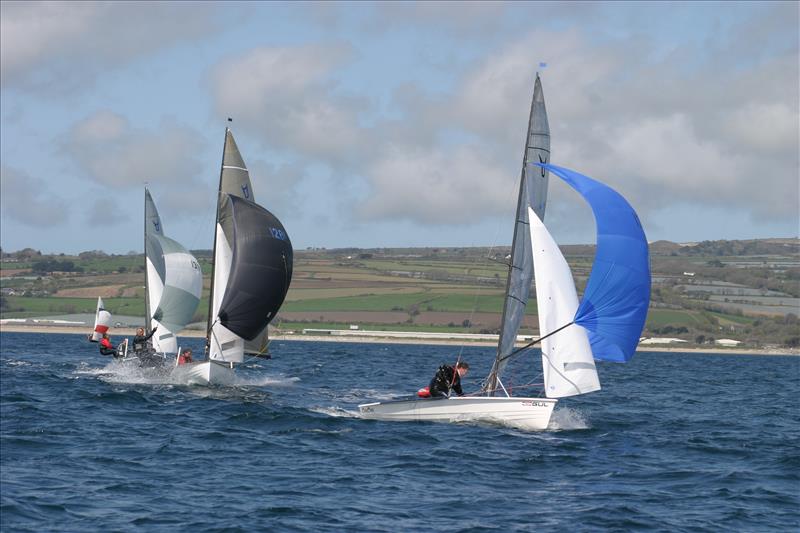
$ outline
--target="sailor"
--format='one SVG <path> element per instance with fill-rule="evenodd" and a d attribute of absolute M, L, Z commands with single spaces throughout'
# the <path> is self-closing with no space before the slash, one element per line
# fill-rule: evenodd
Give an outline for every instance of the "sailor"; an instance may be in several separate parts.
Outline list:
<path fill-rule="evenodd" d="M 178 365 L 181 365 L 193 362 L 192 355 L 192 350 L 188 348 L 181 353 L 181 354 L 178 359 Z"/>
<path fill-rule="evenodd" d="M 148 351 L 147 342 L 153 335 L 157 329 L 157 326 L 153 328 L 150 334 L 146 335 L 144 333 L 144 328 L 138 328 L 136 332 L 136 336 L 133 337 L 133 348 L 134 352 L 141 353 Z"/>
<path fill-rule="evenodd" d="M 99 346 L 99 350 L 101 355 L 108 356 L 116 356 L 116 350 L 111 342 L 107 333 L 103 333 L 102 339 L 100 341 Z"/>
<path fill-rule="evenodd" d="M 430 397 L 449 397 L 451 390 L 456 392 L 459 396 L 463 396 L 463 391 L 461 385 L 461 378 L 467 374 L 469 369 L 468 363 L 460 361 L 453 366 L 445 365 L 441 365 L 429 385 Z"/>

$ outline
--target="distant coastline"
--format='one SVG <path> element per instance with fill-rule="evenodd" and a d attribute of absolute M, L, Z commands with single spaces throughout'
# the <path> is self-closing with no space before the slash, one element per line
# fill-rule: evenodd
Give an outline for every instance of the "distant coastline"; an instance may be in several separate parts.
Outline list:
<path fill-rule="evenodd" d="M 448 339 L 427 339 L 413 337 L 413 332 L 409 332 L 406 338 L 390 337 L 385 337 L 378 335 L 366 337 L 353 337 L 321 335 L 287 334 L 271 336 L 271 340 L 292 341 L 401 344 L 418 345 L 466 346 L 496 346 L 495 342 L 480 340 Z M 711 347 L 707 348 L 689 347 L 672 347 L 648 346 L 637 350 L 644 353 L 648 352 L 659 353 L 697 353 L 735 355 L 759 355 L 800 356 L 800 349 L 782 349 L 729 348 Z M 72 326 L 48 325 L 38 325 L 11 323 L 2 323 L 0 327 L 0 333 L 23 333 L 88 335 L 90 330 Z M 129 337 L 135 335 L 135 328 L 114 328 L 111 338 L 122 337 Z M 180 336 L 191 338 L 204 338 L 204 332 L 200 330 L 188 330 L 181 331 Z"/>

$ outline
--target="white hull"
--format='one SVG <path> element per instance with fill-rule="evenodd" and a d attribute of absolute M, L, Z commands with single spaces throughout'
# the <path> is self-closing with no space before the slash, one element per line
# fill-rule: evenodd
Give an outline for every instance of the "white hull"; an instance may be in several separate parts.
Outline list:
<path fill-rule="evenodd" d="M 453 397 L 449 398 L 420 399 L 380 402 L 358 405 L 362 418 L 397 421 L 430 421 L 447 422 L 480 421 L 505 424 L 526 429 L 539 430 L 546 429 L 557 400 L 545 398 L 497 397 Z"/>
<path fill-rule="evenodd" d="M 212 361 L 201 361 L 175 366 L 171 373 L 173 379 L 182 383 L 190 384 L 209 385 L 232 385 L 235 381 L 235 373 L 231 363 L 227 363 Z"/>

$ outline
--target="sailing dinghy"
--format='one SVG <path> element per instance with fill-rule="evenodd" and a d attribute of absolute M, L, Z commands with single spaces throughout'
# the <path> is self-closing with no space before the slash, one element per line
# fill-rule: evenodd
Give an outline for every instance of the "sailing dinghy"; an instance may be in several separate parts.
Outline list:
<path fill-rule="evenodd" d="M 103 334 L 107 333 L 111 324 L 112 316 L 110 312 L 105 309 L 104 303 L 101 297 L 98 297 L 95 321 L 93 331 L 88 338 L 92 342 L 98 342 L 102 339 Z"/>
<path fill-rule="evenodd" d="M 627 361 L 634 353 L 646 318 L 650 292 L 650 278 L 647 242 L 636 213 L 622 196 L 605 185 L 579 173 L 549 164 L 549 130 L 540 128 L 547 125 L 540 82 L 537 76 L 520 188 L 501 333 L 494 363 L 484 385 L 477 394 L 459 397 L 400 400 L 359 405 L 363 418 L 404 421 L 486 421 L 508 424 L 527 429 L 546 429 L 558 398 L 588 393 L 601 389 L 594 360 Z M 571 271 L 557 245 L 542 222 L 546 200 L 548 171 L 557 175 L 579 192 L 593 209 L 597 227 L 597 246 L 595 259 L 583 298 L 579 304 Z M 514 397 L 501 378 L 509 361 L 536 345 L 541 344 L 544 387 L 540 397 Z M 540 338 L 521 348 L 515 348 L 516 336 L 524 315 L 534 275 L 536 283 Z"/>
<path fill-rule="evenodd" d="M 202 272 L 195 257 L 179 243 L 165 235 L 162 222 L 149 190 L 145 187 L 144 204 L 145 296 L 145 335 L 157 330 L 150 340 L 138 349 L 130 345 L 129 338 L 120 343 L 123 363 L 133 362 L 142 367 L 162 367 L 169 357 L 177 355 L 178 347 L 176 335 L 190 322 L 199 304 L 202 288 Z"/>
<path fill-rule="evenodd" d="M 202 273 L 197 259 L 179 243 L 165 235 L 163 225 L 149 190 L 145 187 L 144 208 L 145 222 L 144 233 L 145 263 L 145 334 L 149 335 L 156 329 L 155 333 L 151 338 L 150 345 L 128 354 L 133 357 L 138 357 L 141 366 L 161 366 L 168 357 L 177 355 L 178 347 L 176 334 L 182 330 L 192 319 L 199 304 L 202 288 Z"/>
<path fill-rule="evenodd" d="M 172 373 L 179 380 L 202 384 L 231 384 L 235 381 L 234 365 L 244 362 L 245 354 L 264 356 L 267 350 L 268 326 L 282 304 L 288 291 L 292 275 L 293 251 L 287 232 L 276 216 L 255 202 L 248 170 L 241 156 L 230 129 L 226 128 L 225 139 L 219 184 L 207 333 L 207 360 L 183 364 L 175 367 Z"/>
<path fill-rule="evenodd" d="M 626 362 L 634 355 L 646 318 L 650 293 L 649 255 L 645 235 L 635 212 L 623 197 L 607 186 L 572 170 L 548 164 L 536 164 L 561 178 L 581 194 L 593 210 L 597 227 L 597 245 L 595 258 L 583 297 L 579 303 L 571 271 L 553 238 L 533 209 L 528 208 L 541 338 L 504 356 L 499 351 L 484 388 L 475 396 L 393 401 L 359 405 L 362 416 L 381 420 L 486 421 L 510 424 L 527 429 L 546 429 L 558 398 L 589 393 L 601 389 L 594 360 Z M 514 397 L 502 383 L 502 369 L 508 360 L 535 345 L 540 343 L 544 384 L 543 397 Z"/>

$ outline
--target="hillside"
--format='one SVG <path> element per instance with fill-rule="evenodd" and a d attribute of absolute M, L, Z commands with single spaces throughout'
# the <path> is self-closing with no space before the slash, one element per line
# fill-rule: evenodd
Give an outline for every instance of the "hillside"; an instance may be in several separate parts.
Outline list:
<path fill-rule="evenodd" d="M 509 248 L 438 248 L 296 250 L 292 286 L 275 325 L 288 331 L 309 328 L 347 328 L 353 324 L 363 328 L 484 333 L 497 332 L 500 322 Z M 682 244 L 660 241 L 651 243 L 652 301 L 644 336 L 674 337 L 699 345 L 723 338 L 738 340 L 750 347 L 800 345 L 800 239 L 766 239 L 741 241 L 710 241 Z M 0 266 L 0 315 L 4 318 L 69 315 L 93 312 L 99 295 L 116 316 L 144 316 L 143 255 L 109 255 L 97 250 L 74 255 L 47 256 L 28 249 L 2 255 Z M 595 247 L 587 245 L 562 246 L 581 291 L 590 269 Z M 204 327 L 211 256 L 208 250 L 194 250 L 204 272 L 206 295 L 194 317 L 198 328 Z M 524 333 L 537 334 L 536 305 L 530 305 Z"/>

